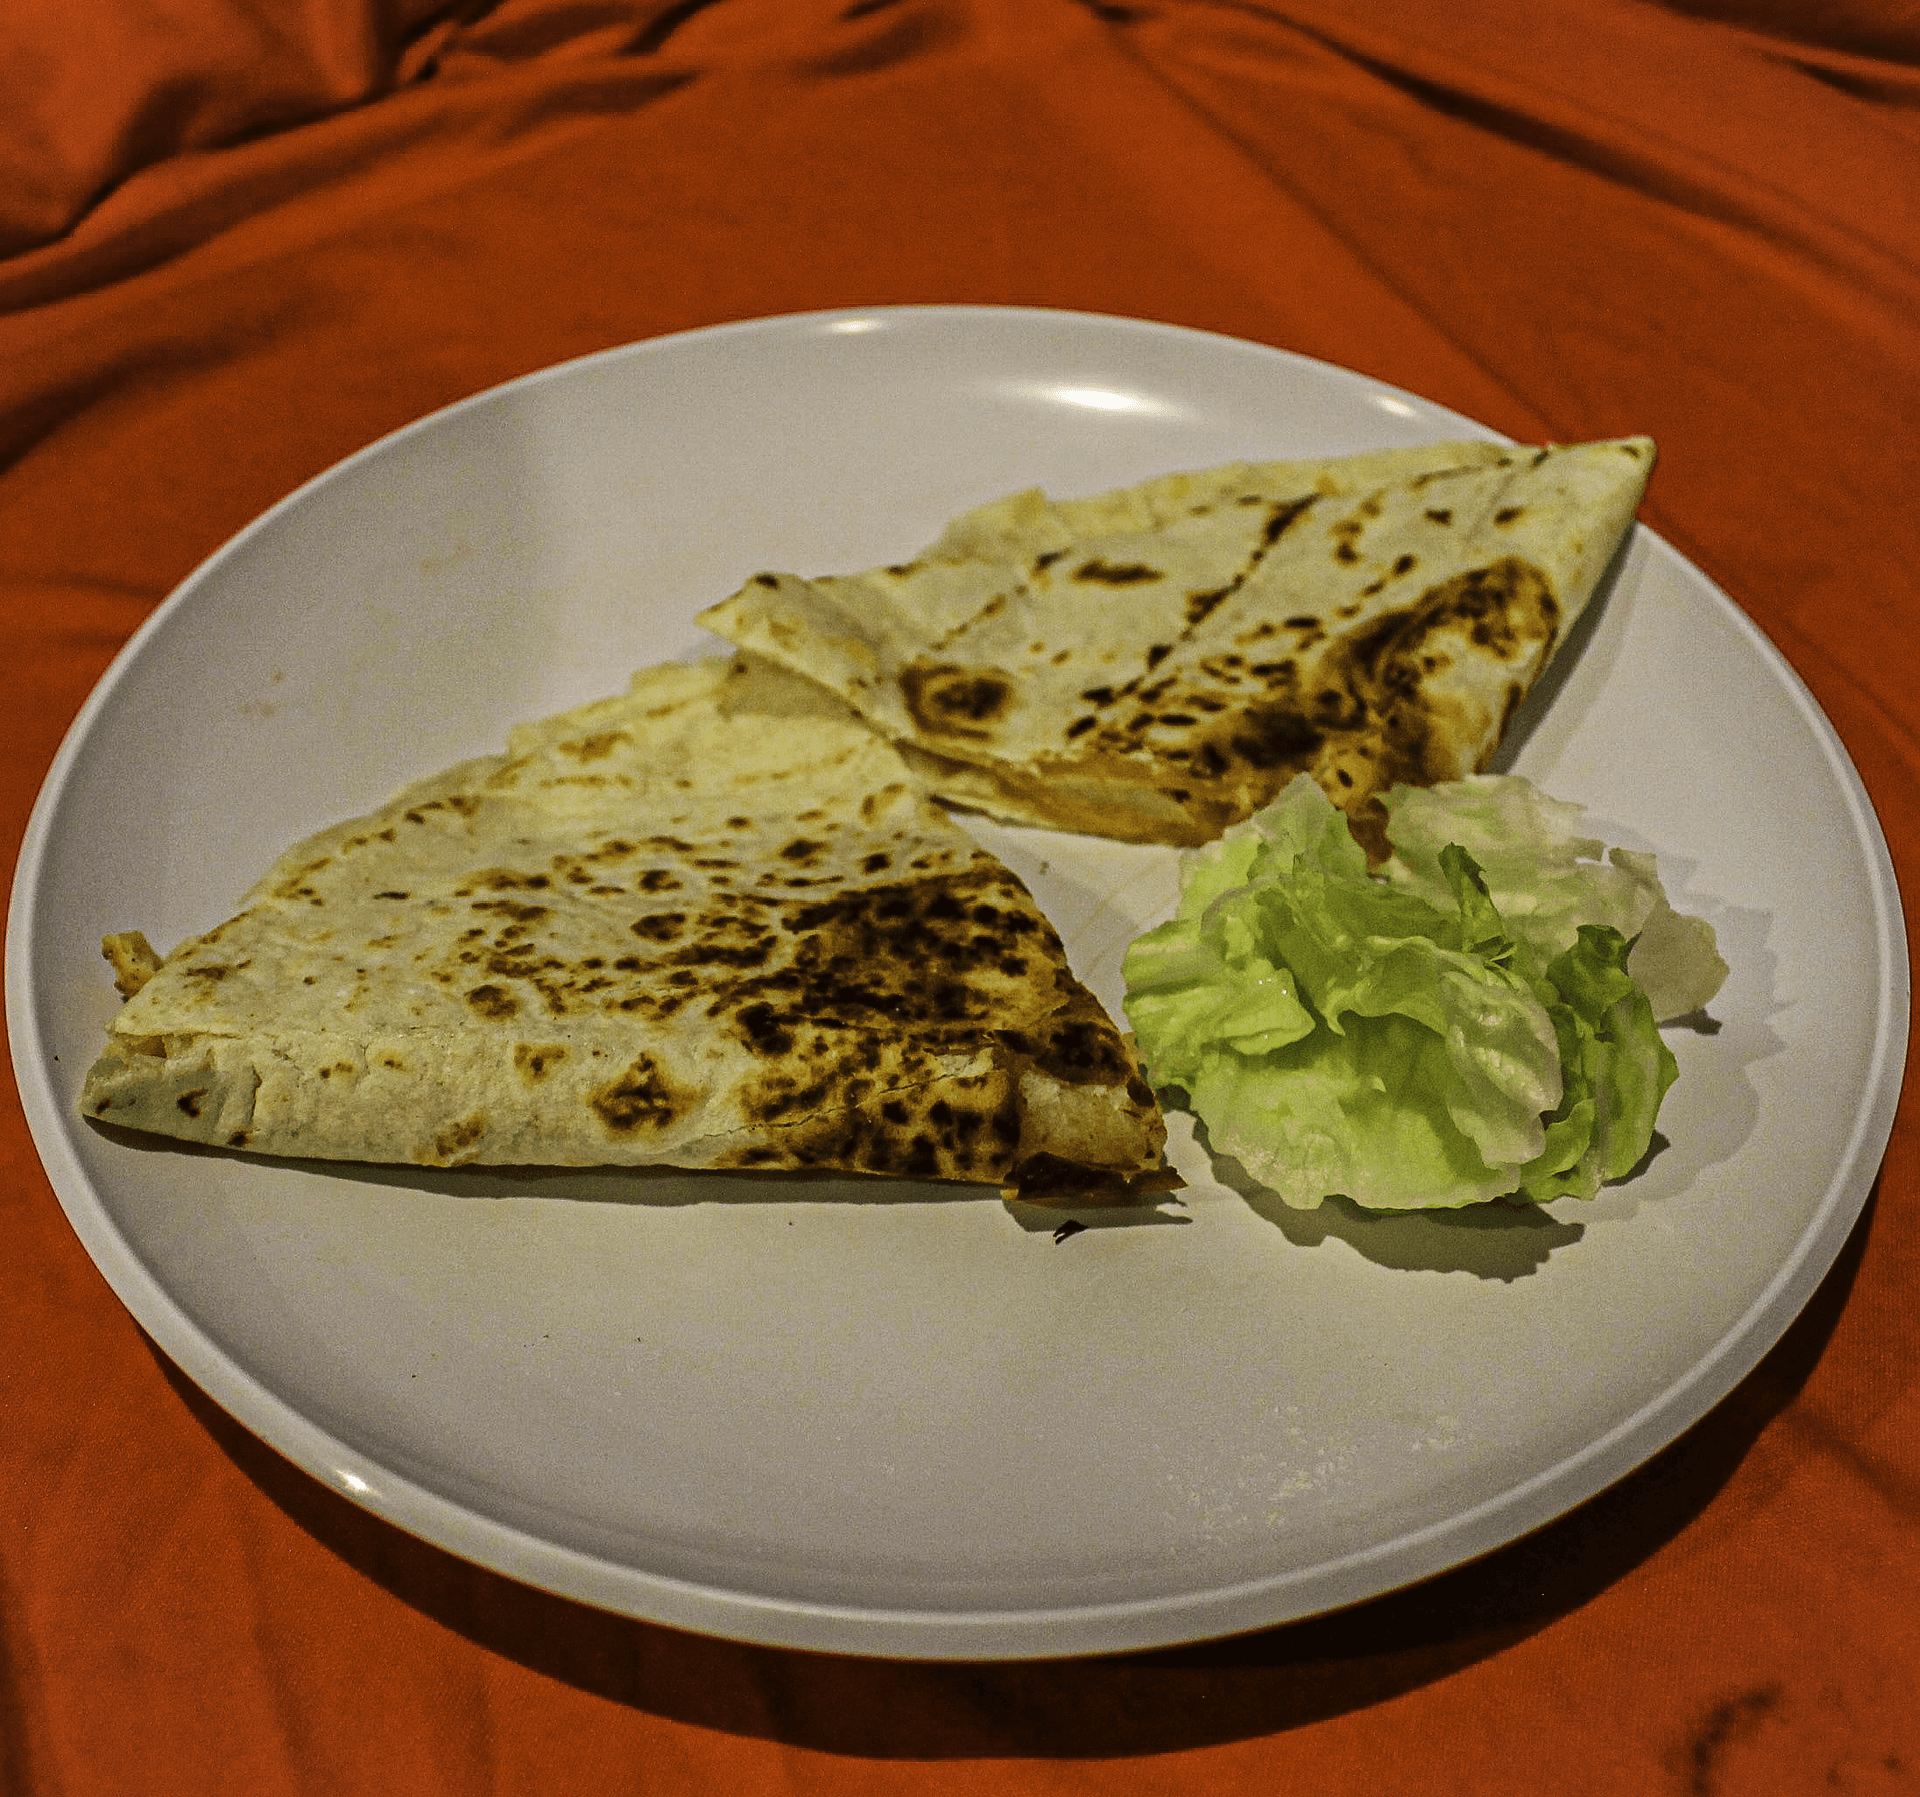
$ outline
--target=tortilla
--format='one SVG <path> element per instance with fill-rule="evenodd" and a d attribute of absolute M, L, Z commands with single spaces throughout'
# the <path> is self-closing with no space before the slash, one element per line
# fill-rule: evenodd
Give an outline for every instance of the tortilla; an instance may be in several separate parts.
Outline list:
<path fill-rule="evenodd" d="M 137 932 L 106 940 L 124 1002 L 80 1100 L 84 1113 L 110 1123 L 246 1152 L 365 1161 L 817 1170 L 979 1183 L 1042 1202 L 1125 1198 L 1179 1184 L 1160 1168 L 1164 1126 L 1126 1040 L 1068 969 L 1060 940 L 1020 881 L 916 789 L 894 751 L 817 690 L 714 661 L 645 671 L 626 694 L 514 731 L 506 754 L 467 762 L 289 850 L 230 919 L 156 962 Z"/>
<path fill-rule="evenodd" d="M 1169 476 L 1088 499 L 1056 501 L 1029 490 L 960 516 L 919 559 L 846 577 L 761 573 L 700 620 L 723 637 L 832 691 L 893 742 L 932 792 L 1004 819 L 1146 842 L 1204 844 L 1269 801 L 1300 771 L 1312 773 L 1378 860 L 1387 854 L 1380 796 L 1397 783 L 1428 785 L 1484 769 L 1517 708 L 1585 607 L 1631 523 L 1656 455 L 1650 439 L 1533 450 L 1469 441 L 1320 461 L 1244 464 Z"/>

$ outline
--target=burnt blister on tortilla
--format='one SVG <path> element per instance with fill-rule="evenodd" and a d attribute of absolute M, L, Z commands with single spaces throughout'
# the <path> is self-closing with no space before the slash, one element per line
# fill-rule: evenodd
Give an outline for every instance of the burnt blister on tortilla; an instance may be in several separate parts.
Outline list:
<path fill-rule="evenodd" d="M 990 732 L 988 727 L 1003 717 L 1013 704 L 1012 678 L 999 669 L 915 663 L 900 672 L 902 695 L 917 726 L 930 734 L 984 739 Z"/>
<path fill-rule="evenodd" d="M 613 1081 L 591 1094 L 587 1102 L 609 1132 L 618 1135 L 664 1131 L 688 1111 L 697 1096 L 675 1084 L 655 1057 L 643 1052 Z"/>

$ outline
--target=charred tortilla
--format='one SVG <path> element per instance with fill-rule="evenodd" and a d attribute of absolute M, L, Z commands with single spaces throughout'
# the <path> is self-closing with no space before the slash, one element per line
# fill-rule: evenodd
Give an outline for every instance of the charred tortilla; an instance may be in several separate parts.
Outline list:
<path fill-rule="evenodd" d="M 1059 939 L 1019 880 L 918 792 L 892 749 L 814 689 L 716 661 L 646 671 L 627 694 L 515 731 L 506 754 L 466 763 L 288 851 L 229 920 L 159 961 L 136 934 L 108 938 L 106 950 L 126 999 L 84 1088 L 82 1110 L 104 1121 L 222 1147 L 289 1156 L 430 1164 L 668 1164 L 691 1168 L 825 1170 L 983 1183 L 1041 1201 L 1122 1197 L 1179 1183 L 1159 1169 L 1164 1126 L 1123 1037 L 1067 968 Z"/>
<path fill-rule="evenodd" d="M 1311 773 L 1378 856 L 1386 853 L 1379 796 L 1397 782 L 1426 785 L 1477 771 L 1586 603 L 1631 523 L 1655 457 L 1652 441 L 1636 438 L 1545 450 L 1466 442 L 1311 462 L 1239 464 L 1063 502 L 1030 490 L 960 516 L 918 560 L 850 576 L 758 575 L 701 621 L 742 648 L 819 683 L 896 744 L 931 791 L 1006 819 L 1150 842 L 1202 844 L 1265 804 L 1300 771 Z"/>

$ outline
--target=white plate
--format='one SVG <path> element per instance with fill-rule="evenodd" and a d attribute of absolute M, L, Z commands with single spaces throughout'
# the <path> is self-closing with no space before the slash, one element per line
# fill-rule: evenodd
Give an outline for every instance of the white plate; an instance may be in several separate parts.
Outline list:
<path fill-rule="evenodd" d="M 593 1172 L 527 1177 L 253 1161 L 110 1137 L 78 1120 L 72 1100 L 115 1004 L 99 936 L 139 926 L 163 947 L 218 920 L 283 845 L 442 764 L 499 747 L 508 725 L 620 687 L 630 667 L 703 649 L 693 615 L 763 565 L 823 572 L 906 558 L 957 509 L 1032 482 L 1076 494 L 1176 467 L 1488 434 L 1455 414 L 1363 378 L 1261 347 L 1140 322 L 988 308 L 782 318 L 638 344 L 486 393 L 376 445 L 292 496 L 198 570 L 134 639 L 81 714 L 48 779 L 19 864 L 6 979 L 18 1075 L 39 1149 L 76 1230 L 133 1315 L 217 1402 L 319 1479 L 455 1553 L 602 1607 L 753 1640 L 897 1656 L 1029 1657 L 1133 1647 L 1246 1629 L 1352 1602 L 1494 1548 L 1607 1485 L 1702 1415 L 1775 1341 L 1835 1257 L 1878 1169 L 1902 1071 L 1908 996 L 1899 900 L 1878 824 L 1846 755 L 1798 680 L 1725 595 L 1643 529 L 1592 628 L 1521 728 L 1514 763 L 1632 844 L 1655 848 L 1682 903 L 1712 919 L 1733 969 L 1710 1032 L 1673 1034 L 1683 1072 L 1661 1121 L 1670 1144 L 1637 1180 L 1536 1216 L 1293 1214 L 1225 1189 L 1177 1128 L 1191 1191 L 1140 1226 L 1100 1227 L 1061 1243 L 992 1197 Z M 1171 901 L 1172 854 L 1032 832 L 988 831 L 1060 923 L 1080 971 L 1116 1004 L 1120 948 Z"/>

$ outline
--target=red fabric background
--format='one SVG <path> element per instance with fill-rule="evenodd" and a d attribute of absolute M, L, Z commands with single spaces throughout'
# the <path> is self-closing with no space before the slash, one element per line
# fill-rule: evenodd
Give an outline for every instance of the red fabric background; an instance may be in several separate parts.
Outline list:
<path fill-rule="evenodd" d="M 1645 516 L 1742 601 L 1809 680 L 1863 770 L 1910 893 L 1920 861 L 1914 595 L 1920 560 L 1920 9 L 1903 0 L 1215 0 L 707 0 L 281 0 L 18 0 L 0 16 L 0 608 L 15 749 L 0 767 L 9 858 L 62 732 L 121 642 L 189 568 L 289 488 L 376 436 L 445 402 L 566 356 L 682 327 L 819 306 L 975 300 L 1113 311 L 1226 331 L 1358 367 L 1533 439 L 1650 431 L 1663 455 Z M 1613 1492 L 1483 1563 L 1344 1614 L 1180 1652 L 1033 1667 L 895 1666 L 740 1647 L 595 1614 L 478 1571 L 397 1534 L 284 1465 L 219 1415 L 147 1345 L 70 1234 L 10 1097 L 0 1124 L 0 1791 L 25 1793 L 1042 1792 L 1892 1792 L 1920 1784 L 1920 1173 L 1909 1101 L 1873 1204 L 1831 1279 L 1771 1358 L 1709 1419 Z"/>

